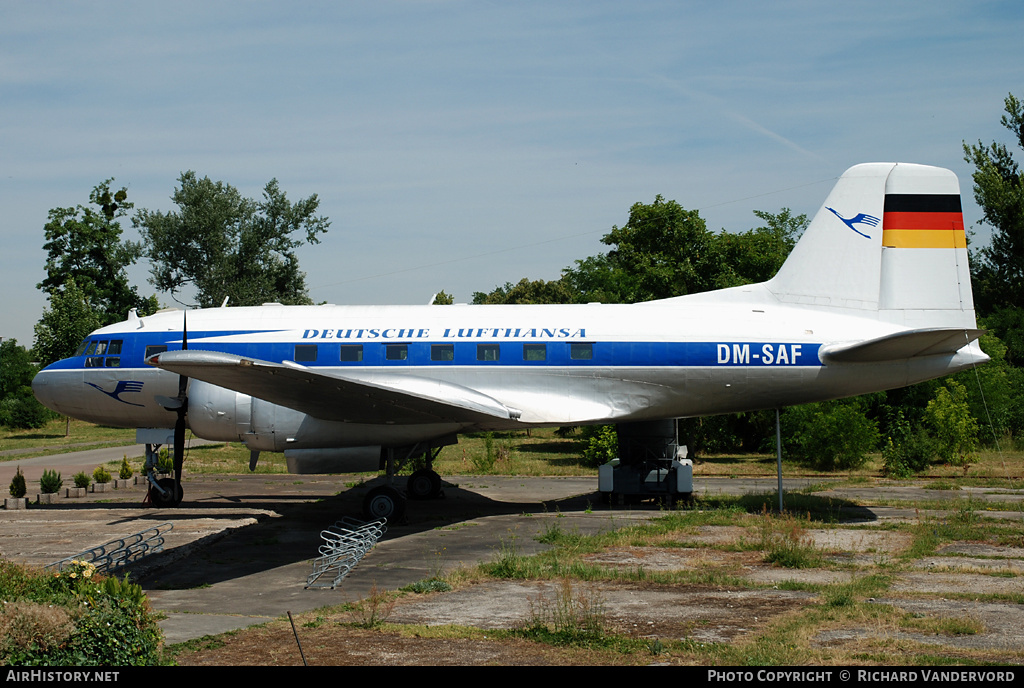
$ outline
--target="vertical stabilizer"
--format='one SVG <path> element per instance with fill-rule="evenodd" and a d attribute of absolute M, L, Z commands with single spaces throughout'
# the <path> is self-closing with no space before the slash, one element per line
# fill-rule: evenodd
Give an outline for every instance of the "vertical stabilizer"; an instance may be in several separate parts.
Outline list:
<path fill-rule="evenodd" d="M 890 163 L 860 164 L 846 171 L 839 180 L 776 276 L 768 282 L 768 287 L 781 301 L 829 308 L 877 311 L 879 303 L 879 279 L 881 268 L 881 240 L 886 178 L 895 165 Z"/>
<path fill-rule="evenodd" d="M 950 170 L 913 164 L 875 163 L 853 166 L 840 179 L 777 275 L 766 286 L 780 301 L 843 310 L 913 328 L 976 327 L 958 180 Z"/>

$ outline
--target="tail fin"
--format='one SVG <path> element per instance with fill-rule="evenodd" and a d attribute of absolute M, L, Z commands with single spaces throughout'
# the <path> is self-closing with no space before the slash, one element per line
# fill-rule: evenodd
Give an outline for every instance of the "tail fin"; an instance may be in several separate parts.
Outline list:
<path fill-rule="evenodd" d="M 958 180 L 950 170 L 902 163 L 874 163 L 855 166 L 844 173 L 777 275 L 765 285 L 781 301 L 835 309 L 859 311 L 865 316 L 914 328 L 972 328 L 976 325 Z"/>

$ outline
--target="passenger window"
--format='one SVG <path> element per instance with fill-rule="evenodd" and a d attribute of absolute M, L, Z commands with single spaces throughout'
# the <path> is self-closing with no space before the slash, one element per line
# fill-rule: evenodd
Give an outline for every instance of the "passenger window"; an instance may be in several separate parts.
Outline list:
<path fill-rule="evenodd" d="M 477 361 L 498 361 L 500 354 L 499 345 L 495 344 L 478 344 L 477 349 Z"/>
<path fill-rule="evenodd" d="M 317 359 L 317 345 L 295 345 L 294 354 L 294 362 L 315 362 Z"/>
<path fill-rule="evenodd" d="M 363 359 L 363 346 L 360 344 L 356 345 L 341 345 L 340 350 L 340 362 L 361 362 Z"/>
<path fill-rule="evenodd" d="M 593 343 L 572 343 L 570 346 L 570 358 L 573 360 L 591 360 L 593 357 Z"/>
<path fill-rule="evenodd" d="M 392 361 L 402 361 L 407 360 L 408 354 L 408 346 L 405 344 L 388 344 L 386 347 L 386 359 Z"/>
<path fill-rule="evenodd" d="M 165 345 L 151 345 L 146 347 L 145 352 L 144 358 L 147 359 L 156 354 L 162 353 L 167 351 L 168 347 Z"/>
<path fill-rule="evenodd" d="M 546 344 L 523 344 L 523 361 L 546 361 Z"/>
<path fill-rule="evenodd" d="M 431 361 L 454 361 L 454 346 L 451 344 L 435 344 L 431 346 Z"/>
<path fill-rule="evenodd" d="M 107 350 L 107 355 L 120 355 L 122 350 L 122 340 L 110 340 Z"/>
<path fill-rule="evenodd" d="M 105 360 L 105 367 L 110 367 L 115 368 L 120 367 L 120 357 L 108 356 Z"/>

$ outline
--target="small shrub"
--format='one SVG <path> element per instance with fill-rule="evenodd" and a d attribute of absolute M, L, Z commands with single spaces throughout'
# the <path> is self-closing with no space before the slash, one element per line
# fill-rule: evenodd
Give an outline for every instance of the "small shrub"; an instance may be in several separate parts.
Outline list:
<path fill-rule="evenodd" d="M 80 472 L 74 475 L 73 480 L 76 488 L 88 488 L 91 482 L 90 476 L 84 472 Z"/>
<path fill-rule="evenodd" d="M 593 467 L 598 467 L 607 463 L 619 456 L 618 436 L 615 426 L 611 425 L 602 426 L 584 426 L 581 435 L 582 442 L 584 443 L 583 454 L 584 464 Z"/>
<path fill-rule="evenodd" d="M 119 478 L 123 480 L 127 480 L 133 477 L 133 472 L 128 462 L 126 454 L 123 459 L 119 468 Z"/>
<path fill-rule="evenodd" d="M 6 602 L 0 609 L 0 665 L 39 666 L 133 666 L 162 664 L 160 631 L 140 585 L 117 579 L 97 576 L 92 563 L 75 561 L 57 573 L 41 573 L 11 564 L 0 563 L 0 595 Z"/>
<path fill-rule="evenodd" d="M 93 478 L 96 483 L 102 484 L 109 483 L 111 479 L 111 473 L 102 466 L 97 466 L 93 473 Z"/>
<path fill-rule="evenodd" d="M 163 448 L 158 452 L 157 467 L 157 472 L 164 474 L 168 474 L 173 472 L 173 458 L 167 449 Z"/>
<path fill-rule="evenodd" d="M 926 469 L 937 455 L 935 442 L 923 427 L 913 431 L 905 419 L 902 410 L 897 410 L 895 419 L 882 449 L 883 471 L 886 476 L 896 478 L 907 478 Z"/>
<path fill-rule="evenodd" d="M 856 403 L 839 401 L 810 404 L 789 408 L 784 415 L 783 434 L 789 438 L 786 449 L 788 454 L 797 460 L 824 471 L 857 469 L 866 462 L 868 453 L 874 451 L 878 444 L 879 436 L 877 424 L 866 416 Z"/>
<path fill-rule="evenodd" d="M 27 490 L 26 480 L 19 466 L 14 477 L 13 477 L 9 488 L 11 496 L 15 498 L 21 498 L 25 497 Z"/>
<path fill-rule="evenodd" d="M 54 494 L 60 491 L 63 484 L 60 473 L 49 469 L 45 469 L 40 480 L 40 488 L 42 493 L 47 494 Z"/>
<path fill-rule="evenodd" d="M 978 423 L 971 414 L 967 398 L 967 388 L 954 380 L 949 380 L 946 385 L 938 389 L 935 396 L 927 405 L 926 418 L 934 430 L 937 441 L 937 451 L 940 457 L 949 464 L 960 466 L 969 465 L 975 458 L 978 445 Z"/>

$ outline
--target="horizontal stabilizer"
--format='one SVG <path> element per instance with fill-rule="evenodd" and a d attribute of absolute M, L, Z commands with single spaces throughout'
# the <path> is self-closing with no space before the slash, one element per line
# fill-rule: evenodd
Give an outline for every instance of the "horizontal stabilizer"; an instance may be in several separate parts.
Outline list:
<path fill-rule="evenodd" d="M 969 329 L 931 328 L 905 331 L 854 344 L 840 344 L 821 347 L 820 356 L 823 363 L 873 363 L 900 360 L 933 355 L 952 355 L 984 334 L 984 330 Z"/>
<path fill-rule="evenodd" d="M 147 360 L 150 365 L 296 410 L 322 420 L 364 423 L 412 424 L 445 422 L 468 423 L 519 418 L 519 411 L 508 408 L 491 397 L 460 385 L 408 375 L 396 376 L 379 375 L 371 382 L 346 376 L 335 370 L 328 374 L 290 362 L 278 364 L 215 351 L 188 350 L 159 353 Z"/>

